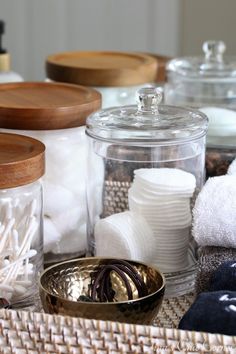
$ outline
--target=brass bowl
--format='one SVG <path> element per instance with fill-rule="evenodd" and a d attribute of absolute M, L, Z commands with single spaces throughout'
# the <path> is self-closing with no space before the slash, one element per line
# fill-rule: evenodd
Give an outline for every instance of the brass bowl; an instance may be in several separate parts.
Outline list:
<path fill-rule="evenodd" d="M 127 261 L 133 266 L 143 279 L 148 289 L 148 295 L 139 298 L 137 290 L 131 280 L 130 284 L 133 292 L 133 300 L 128 300 L 126 287 L 121 279 L 115 272 L 111 272 L 111 278 L 112 286 L 116 293 L 116 298 L 117 302 L 95 302 L 77 301 L 80 295 L 88 296 L 89 286 L 91 282 L 91 275 L 97 271 L 101 265 L 108 264 L 111 259 L 107 258 L 102 258 L 93 257 L 89 258 L 81 258 L 63 262 L 46 269 L 42 274 L 40 278 L 40 295 L 44 311 L 47 313 L 65 315 L 93 319 L 115 321 L 138 324 L 150 324 L 157 314 L 161 305 L 165 288 L 165 280 L 163 276 L 157 269 L 145 264 L 133 261 Z"/>

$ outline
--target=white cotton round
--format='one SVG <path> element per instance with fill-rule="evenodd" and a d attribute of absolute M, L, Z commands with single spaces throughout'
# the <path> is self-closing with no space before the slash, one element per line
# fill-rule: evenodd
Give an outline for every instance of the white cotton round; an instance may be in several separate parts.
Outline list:
<path fill-rule="evenodd" d="M 152 232 L 144 219 L 136 214 L 128 211 L 122 213 L 114 214 L 104 219 L 98 221 L 95 226 L 95 232 L 96 256 L 117 257 L 136 260 L 150 263 L 154 257 L 156 244 Z"/>
<path fill-rule="evenodd" d="M 195 189 L 196 184 L 196 180 L 194 175 L 188 172 L 184 171 L 180 169 L 170 168 L 145 168 L 139 169 L 134 171 L 135 177 L 144 183 L 165 188 L 177 188 L 185 190 L 186 188 Z"/>
<path fill-rule="evenodd" d="M 198 195 L 193 210 L 193 235 L 199 246 L 216 246 L 228 248 L 236 248 L 236 175 L 225 175 L 223 176 L 209 178 Z"/>

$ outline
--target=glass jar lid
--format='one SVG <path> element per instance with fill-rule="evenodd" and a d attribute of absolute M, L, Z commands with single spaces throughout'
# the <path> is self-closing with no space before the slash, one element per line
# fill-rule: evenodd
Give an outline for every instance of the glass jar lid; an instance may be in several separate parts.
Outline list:
<path fill-rule="evenodd" d="M 208 117 L 203 113 L 195 110 L 179 107 L 164 105 L 161 104 L 162 98 L 162 93 L 160 89 L 156 88 L 143 88 L 138 91 L 138 105 L 124 106 L 105 109 L 89 116 L 87 120 L 87 126 L 86 131 L 89 136 L 99 139 L 110 141 L 121 141 L 125 143 L 141 143 L 145 142 L 153 144 L 171 144 L 177 142 L 183 142 L 192 140 L 205 135 L 208 127 Z"/>
<path fill-rule="evenodd" d="M 168 73 L 175 73 L 187 79 L 189 78 L 191 79 L 195 78 L 199 80 L 212 79 L 221 79 L 225 81 L 229 79 L 235 81 L 236 79 L 236 58 L 230 57 L 225 58 L 223 55 L 225 51 L 226 47 L 224 42 L 220 41 L 206 41 L 203 45 L 203 51 L 205 55 L 204 57 L 189 57 L 177 58 L 170 61 L 167 65 L 167 69 Z"/>

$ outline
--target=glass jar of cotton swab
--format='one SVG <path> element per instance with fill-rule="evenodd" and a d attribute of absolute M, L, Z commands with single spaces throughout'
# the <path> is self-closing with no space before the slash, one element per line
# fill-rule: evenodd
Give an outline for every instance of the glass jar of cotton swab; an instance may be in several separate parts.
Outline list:
<path fill-rule="evenodd" d="M 40 178 L 44 173 L 44 156 L 45 146 L 38 140 L 23 136 L 12 134 L 0 133 L 0 293 L 1 303 L 4 307 L 19 308 L 30 308 L 37 310 L 38 288 L 38 277 L 43 268 L 43 236 L 42 213 L 42 189 Z"/>

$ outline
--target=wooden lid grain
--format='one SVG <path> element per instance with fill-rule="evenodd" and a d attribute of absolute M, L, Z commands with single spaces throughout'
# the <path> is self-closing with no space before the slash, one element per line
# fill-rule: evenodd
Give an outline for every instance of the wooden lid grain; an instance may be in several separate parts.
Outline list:
<path fill-rule="evenodd" d="M 101 107 L 101 94 L 90 88 L 74 85 L 57 83 L 35 82 L 18 82 L 20 83 L 0 84 L 0 128 L 27 130 L 46 130 L 70 128 L 80 126 L 85 124 L 87 116 Z"/>
<path fill-rule="evenodd" d="M 149 82 L 154 82 L 156 73 L 157 65 L 156 60 L 151 56 L 140 53 L 118 52 L 80 51 L 78 52 L 67 52 L 55 54 L 48 57 L 46 61 L 46 67 L 47 77 L 56 81 L 73 83 L 88 86 L 125 86 L 140 85 Z"/>
<path fill-rule="evenodd" d="M 160 83 L 158 82 L 163 82 L 167 81 L 166 70 L 166 65 L 168 61 L 172 59 L 173 58 L 166 56 L 157 54 L 147 53 L 143 53 L 149 55 L 155 58 L 155 59 L 157 63 L 157 68 L 156 73 L 155 82 Z"/>
<path fill-rule="evenodd" d="M 45 173 L 45 148 L 44 144 L 37 140 L 32 138 L 21 135 L 4 133 L 0 133 L 0 189 L 17 187 L 31 183 L 39 179 Z"/>

